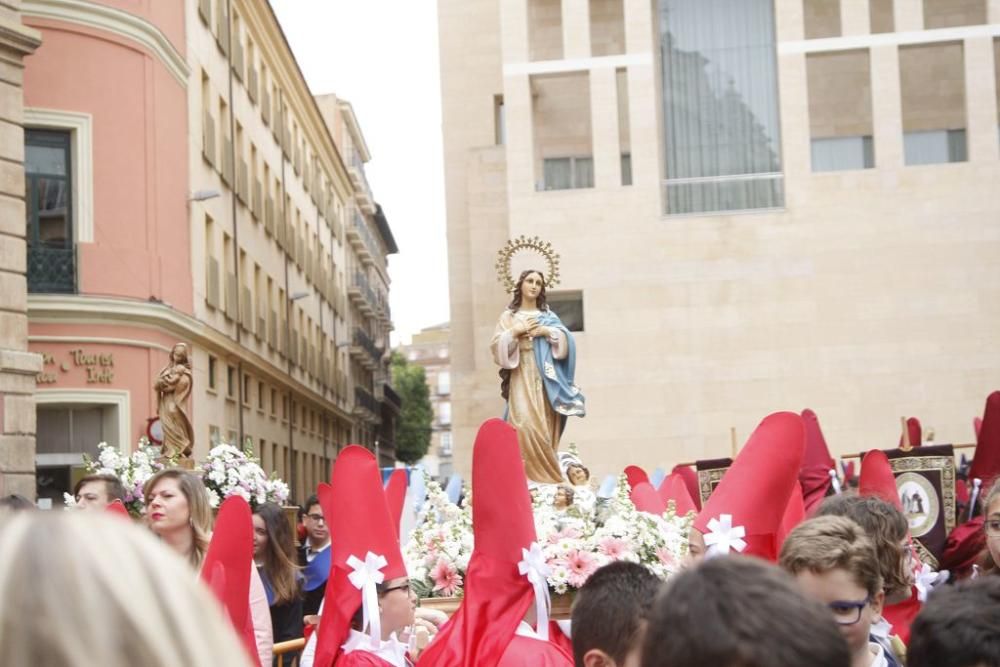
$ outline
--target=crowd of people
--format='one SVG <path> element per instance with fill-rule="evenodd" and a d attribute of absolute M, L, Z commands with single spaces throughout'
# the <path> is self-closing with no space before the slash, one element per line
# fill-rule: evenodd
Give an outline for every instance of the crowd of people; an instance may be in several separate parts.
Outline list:
<path fill-rule="evenodd" d="M 797 423 L 788 412 L 766 418 L 694 521 L 687 564 L 665 583 L 642 565 L 622 559 L 597 570 L 576 593 L 569 624 L 548 618 L 546 583 L 530 551 L 536 538 L 528 486 L 514 430 L 496 419 L 484 424 L 474 450 L 472 500 L 475 543 L 461 604 L 451 617 L 419 607 L 400 553 L 399 515 L 386 495 L 374 455 L 358 446 L 345 448 L 334 467 L 333 477 L 301 506 L 297 536 L 282 507 L 264 503 L 252 513 L 252 562 L 244 628 L 199 575 L 218 531 L 204 486 L 198 474 L 174 468 L 159 472 L 146 483 L 144 522 L 126 521 L 107 511 L 124 496 L 120 481 L 109 475 L 84 476 L 73 492 L 80 512 L 40 512 L 23 496 L 0 497 L 0 666 L 17 667 L 32 665 L 222 665 L 381 666 L 718 667 L 1000 667 L 1000 481 L 985 484 L 973 500 L 982 551 L 964 579 L 928 588 L 899 499 L 866 490 L 830 491 L 792 521 L 786 504 L 769 513 L 766 499 L 795 466 L 780 460 Z M 241 638 L 252 637 L 253 656 Z M 877 456 L 862 465 L 884 465 Z"/>

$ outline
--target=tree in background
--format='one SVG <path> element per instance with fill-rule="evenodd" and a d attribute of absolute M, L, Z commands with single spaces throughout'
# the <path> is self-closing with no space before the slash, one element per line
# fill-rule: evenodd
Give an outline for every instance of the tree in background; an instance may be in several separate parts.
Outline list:
<path fill-rule="evenodd" d="M 418 365 L 409 363 L 400 353 L 394 351 L 391 362 L 392 386 L 400 396 L 401 411 L 396 431 L 395 453 L 398 460 L 407 464 L 413 464 L 420 460 L 428 451 L 431 439 L 433 412 L 424 369 Z"/>

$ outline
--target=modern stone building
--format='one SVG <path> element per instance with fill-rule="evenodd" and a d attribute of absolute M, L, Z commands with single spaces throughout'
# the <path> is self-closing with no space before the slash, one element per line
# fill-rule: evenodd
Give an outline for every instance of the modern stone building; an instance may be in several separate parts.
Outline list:
<path fill-rule="evenodd" d="M 1000 71 L 1000 1 L 983 0 L 440 0 L 439 11 L 451 301 L 452 415 L 457 469 L 467 471 L 476 427 L 503 410 L 488 344 L 507 297 L 493 276 L 495 254 L 508 238 L 523 234 L 550 240 L 562 256 L 562 285 L 550 296 L 573 321 L 578 347 L 578 383 L 589 401 L 586 419 L 571 419 L 562 442 L 576 441 L 584 458 L 600 473 L 617 471 L 629 462 L 652 466 L 729 455 L 731 427 L 742 442 L 763 416 L 775 410 L 815 409 L 833 449 L 843 454 L 897 443 L 900 415 L 916 415 L 936 430 L 938 442 L 968 442 L 987 393 L 1000 385 L 1000 357 L 995 344 L 1000 321 L 1000 202 L 992 194 L 1000 177 L 997 82 Z"/>
<path fill-rule="evenodd" d="M 432 432 L 431 441 L 428 452 L 420 462 L 432 477 L 443 479 L 449 478 L 453 471 L 452 408 L 450 357 L 450 328 L 448 322 L 423 329 L 412 336 L 409 344 L 400 347 L 399 351 L 409 362 L 420 366 L 424 369 L 433 413 Z"/>
<path fill-rule="evenodd" d="M 157 414 L 152 385 L 174 342 L 184 341 L 193 349 L 194 384 L 190 408 L 195 434 L 195 458 L 203 457 L 214 442 L 252 443 L 266 470 L 274 470 L 293 485 L 293 497 L 301 501 L 326 475 L 338 449 L 349 441 L 376 447 L 390 463 L 398 401 L 388 384 L 389 285 L 385 256 L 397 251 L 388 223 L 364 176 L 369 151 L 350 104 L 331 95 L 313 99 L 268 3 L 263 0 L 107 1 L 28 0 L 21 2 L 26 23 L 42 34 L 43 46 L 26 63 L 25 96 L 29 348 L 45 362 L 37 378 L 39 495 L 60 497 L 76 465 L 103 440 L 129 450 Z"/>

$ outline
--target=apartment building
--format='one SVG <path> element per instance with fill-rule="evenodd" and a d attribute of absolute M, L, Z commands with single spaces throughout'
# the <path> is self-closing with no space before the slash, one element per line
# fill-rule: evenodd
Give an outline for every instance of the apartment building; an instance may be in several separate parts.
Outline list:
<path fill-rule="evenodd" d="M 196 459 L 217 442 L 251 443 L 262 463 L 292 484 L 294 497 L 301 501 L 327 474 L 339 448 L 352 441 L 379 449 L 385 461 L 392 461 L 392 426 L 399 402 L 387 384 L 389 314 L 386 255 L 397 251 L 389 225 L 364 177 L 364 163 L 370 156 L 350 104 L 333 98 L 333 108 L 312 96 L 268 3 L 262 0 L 111 1 L 66 3 L 53 0 L 23 2 L 25 22 L 42 33 L 45 46 L 28 61 L 25 77 L 28 230 L 29 348 L 44 357 L 36 393 L 39 429 L 36 454 L 39 494 L 59 497 L 84 453 L 93 453 L 99 440 L 130 449 L 157 413 L 152 384 L 175 341 L 191 346 L 194 381 L 191 404 Z"/>
<path fill-rule="evenodd" d="M 653 466 L 729 455 L 731 427 L 741 442 L 764 415 L 776 410 L 816 409 L 832 447 L 842 454 L 896 443 L 900 415 L 916 415 L 935 428 L 939 442 L 970 442 L 971 422 L 996 384 L 1000 363 L 992 342 L 1000 320 L 1000 237 L 996 236 L 1000 202 L 989 196 L 1000 174 L 997 89 L 1000 54 L 1000 2 L 982 0 L 441 0 L 439 14 L 451 301 L 452 418 L 457 469 L 467 472 L 477 424 L 504 411 L 488 343 L 508 297 L 494 279 L 494 254 L 510 237 L 539 235 L 561 254 L 562 283 L 549 297 L 577 337 L 577 382 L 589 401 L 587 418 L 571 420 L 564 435 L 599 473 L 616 472 L 629 462 Z"/>
<path fill-rule="evenodd" d="M 444 480 L 450 477 L 453 471 L 453 445 L 451 428 L 452 420 L 452 408 L 450 358 L 450 327 L 447 322 L 426 328 L 412 335 L 410 344 L 400 346 L 399 351 L 410 363 L 418 365 L 424 369 L 433 413 L 431 440 L 428 451 L 420 463 L 431 477 Z"/>

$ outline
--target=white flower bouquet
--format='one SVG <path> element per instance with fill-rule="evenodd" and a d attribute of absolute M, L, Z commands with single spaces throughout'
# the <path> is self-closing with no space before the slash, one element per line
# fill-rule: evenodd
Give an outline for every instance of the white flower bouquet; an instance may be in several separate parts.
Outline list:
<path fill-rule="evenodd" d="M 567 506 L 564 487 L 557 485 L 540 485 L 532 489 L 536 534 L 549 568 L 548 585 L 553 594 L 562 594 L 580 588 L 594 571 L 610 562 L 624 560 L 643 564 L 664 580 L 679 570 L 687 553 L 687 537 L 693 516 L 677 516 L 672 502 L 662 517 L 639 512 L 630 500 L 627 480 L 622 475 L 611 498 L 599 498 L 587 487 L 573 487 L 572 497 Z M 418 517 L 417 525 L 404 548 L 404 556 L 412 584 L 420 597 L 442 597 L 461 596 L 465 572 L 473 547 L 470 496 L 467 492 L 462 507 L 450 503 L 438 484 L 427 482 L 427 499 Z"/>
<path fill-rule="evenodd" d="M 209 495 L 211 506 L 216 509 L 225 498 L 235 495 L 242 496 L 253 508 L 269 501 L 283 506 L 289 498 L 289 489 L 286 483 L 275 476 L 268 478 L 250 449 L 242 450 L 232 445 L 222 443 L 213 447 L 199 469 Z"/>
<path fill-rule="evenodd" d="M 98 443 L 99 455 L 95 461 L 84 453 L 85 467 L 87 474 L 110 474 L 115 476 L 121 481 L 125 491 L 123 504 L 133 518 L 140 518 L 145 512 L 143 489 L 145 482 L 157 472 L 165 468 L 160 459 L 160 449 L 150 444 L 146 438 L 141 438 L 134 452 L 127 455 L 104 442 Z M 75 507 L 75 500 L 71 494 L 65 493 L 64 498 L 67 507 Z"/>

